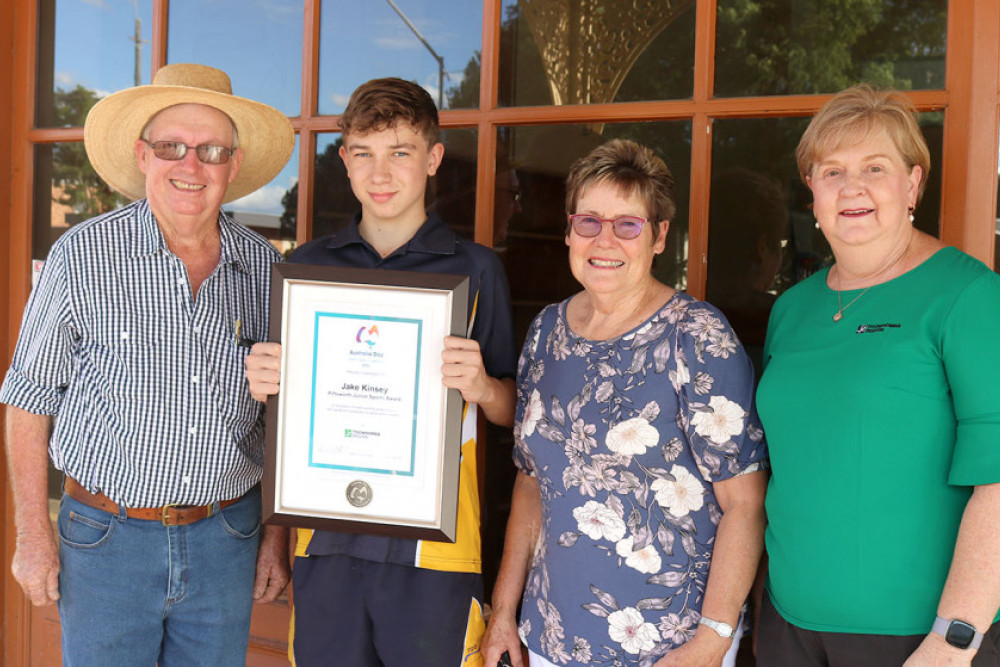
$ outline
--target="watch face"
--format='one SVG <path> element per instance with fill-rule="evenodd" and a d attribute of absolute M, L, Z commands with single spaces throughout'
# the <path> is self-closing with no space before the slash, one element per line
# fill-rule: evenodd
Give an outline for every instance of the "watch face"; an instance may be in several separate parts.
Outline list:
<path fill-rule="evenodd" d="M 969 647 L 975 637 L 976 631 L 972 625 L 959 620 L 952 620 L 949 625 L 945 638 L 949 644 L 958 648 L 965 649 Z"/>

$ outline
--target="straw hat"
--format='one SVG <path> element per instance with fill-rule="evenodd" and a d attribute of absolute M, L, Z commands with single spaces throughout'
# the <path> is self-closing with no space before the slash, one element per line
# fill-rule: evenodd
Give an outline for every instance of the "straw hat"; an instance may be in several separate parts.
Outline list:
<path fill-rule="evenodd" d="M 170 64 L 158 70 L 152 84 L 122 90 L 99 101 L 89 112 L 84 127 L 85 148 L 93 168 L 113 189 L 133 200 L 145 197 L 145 177 L 138 167 L 133 145 L 149 120 L 160 111 L 176 104 L 193 103 L 214 107 L 227 115 L 237 127 L 239 147 L 244 151 L 244 158 L 237 177 L 228 187 L 223 203 L 230 202 L 251 193 L 271 181 L 286 164 L 294 148 L 294 134 L 291 124 L 284 114 L 268 105 L 233 95 L 229 77 L 222 70 L 197 64 Z"/>

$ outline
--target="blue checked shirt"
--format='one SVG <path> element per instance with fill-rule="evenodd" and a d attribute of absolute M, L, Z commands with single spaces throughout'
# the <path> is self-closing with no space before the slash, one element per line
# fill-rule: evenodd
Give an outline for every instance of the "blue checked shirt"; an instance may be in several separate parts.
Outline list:
<path fill-rule="evenodd" d="M 244 358 L 249 350 L 236 344 L 236 335 L 258 341 L 267 337 L 269 267 L 281 257 L 266 240 L 220 213 L 221 261 L 193 298 L 185 264 L 168 249 L 146 200 L 141 201 L 82 223 L 67 231 L 54 245 L 26 309 L 13 361 L 0 390 L 0 401 L 34 413 L 55 416 L 48 452 L 55 466 L 92 491 L 101 491 L 117 503 L 132 507 L 153 507 L 168 504 L 204 504 L 240 496 L 261 479 L 263 458 L 263 408 L 249 394 L 244 376 Z"/>

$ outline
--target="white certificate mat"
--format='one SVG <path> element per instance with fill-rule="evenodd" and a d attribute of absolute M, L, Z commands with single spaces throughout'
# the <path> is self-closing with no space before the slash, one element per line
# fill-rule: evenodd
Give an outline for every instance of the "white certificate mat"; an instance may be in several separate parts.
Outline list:
<path fill-rule="evenodd" d="M 315 466 L 380 474 L 413 475 L 420 401 L 421 337 L 424 320 L 419 318 L 387 317 L 357 313 L 315 312 L 309 464 Z"/>
<path fill-rule="evenodd" d="M 280 264 L 273 267 L 271 298 L 271 339 L 282 343 L 282 373 L 280 394 L 269 399 L 267 413 L 267 454 L 263 484 L 265 521 L 288 525 L 426 539 L 454 541 L 457 506 L 462 401 L 459 392 L 443 387 L 440 367 L 445 335 L 464 335 L 468 295 L 468 278 L 461 276 Z"/>

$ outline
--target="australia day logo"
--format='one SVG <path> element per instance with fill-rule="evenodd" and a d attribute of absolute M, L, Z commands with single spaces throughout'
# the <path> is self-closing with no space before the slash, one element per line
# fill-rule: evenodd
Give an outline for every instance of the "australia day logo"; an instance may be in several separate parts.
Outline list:
<path fill-rule="evenodd" d="M 377 343 L 379 335 L 377 324 L 370 327 L 365 327 L 363 326 L 358 329 L 356 336 L 356 342 L 365 346 L 369 349 L 374 348 Z"/>

